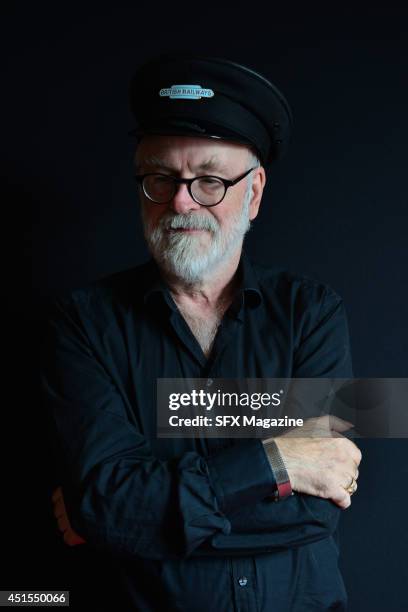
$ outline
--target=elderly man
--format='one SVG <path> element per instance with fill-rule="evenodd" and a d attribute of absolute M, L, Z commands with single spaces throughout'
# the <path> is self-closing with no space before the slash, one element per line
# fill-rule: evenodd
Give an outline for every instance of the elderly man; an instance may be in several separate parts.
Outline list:
<path fill-rule="evenodd" d="M 54 425 L 56 449 L 62 468 L 62 486 L 53 494 L 55 513 L 67 544 L 84 543 L 113 557 L 132 609 L 142 611 L 280 611 L 345 610 L 347 596 L 338 567 L 337 529 L 340 510 L 348 507 L 356 486 L 361 452 L 343 433 L 351 425 L 335 417 L 328 423 L 333 435 L 296 437 L 288 433 L 272 439 L 158 438 L 156 428 L 156 382 L 158 378 L 206 378 L 209 387 L 215 378 L 348 378 L 352 374 L 346 318 L 341 299 L 326 284 L 252 263 L 243 251 L 244 236 L 258 213 L 266 178 L 265 167 L 286 150 L 291 126 L 290 108 L 281 93 L 265 78 L 246 67 L 224 60 L 178 54 L 159 57 L 141 67 L 132 81 L 131 96 L 138 141 L 135 160 L 145 238 L 152 257 L 149 262 L 102 279 L 55 300 L 43 346 L 42 379 L 45 399 Z"/>

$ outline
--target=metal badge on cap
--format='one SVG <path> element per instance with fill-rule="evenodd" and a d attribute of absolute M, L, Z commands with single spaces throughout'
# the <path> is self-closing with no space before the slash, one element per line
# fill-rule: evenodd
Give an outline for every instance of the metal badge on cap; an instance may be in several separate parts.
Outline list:
<path fill-rule="evenodd" d="M 172 85 L 171 88 L 162 88 L 159 92 L 160 97 L 168 97 L 171 99 L 183 99 L 198 100 L 202 98 L 209 98 L 214 96 L 214 91 L 211 89 L 206 89 L 201 87 L 201 85 Z"/>

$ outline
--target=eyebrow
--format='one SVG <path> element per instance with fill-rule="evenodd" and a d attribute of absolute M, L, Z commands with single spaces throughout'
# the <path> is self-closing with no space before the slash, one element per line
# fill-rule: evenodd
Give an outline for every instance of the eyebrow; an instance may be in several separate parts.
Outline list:
<path fill-rule="evenodd" d="M 148 166 L 157 169 L 165 170 L 173 172 L 179 172 L 176 168 L 170 166 L 162 159 L 158 157 L 154 156 L 149 156 L 144 158 L 140 161 L 135 163 L 135 168 L 139 171 L 142 165 Z M 194 171 L 204 171 L 225 173 L 229 170 L 226 166 L 221 164 L 216 156 L 214 156 L 194 167 Z"/>

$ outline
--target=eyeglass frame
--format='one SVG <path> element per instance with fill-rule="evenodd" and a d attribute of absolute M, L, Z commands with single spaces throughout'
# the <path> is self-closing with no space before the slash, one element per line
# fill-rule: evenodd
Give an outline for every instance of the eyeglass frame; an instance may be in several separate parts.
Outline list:
<path fill-rule="evenodd" d="M 140 175 L 134 175 L 134 178 L 142 188 L 144 194 L 149 200 L 158 205 L 168 204 L 174 197 L 177 192 L 177 185 L 186 184 L 187 186 L 190 197 L 198 204 L 207 208 L 219 205 L 224 199 L 229 188 L 235 185 L 249 175 L 249 173 L 257 168 L 257 166 L 255 166 L 233 180 L 225 179 L 221 177 L 213 175 L 203 175 L 191 178 L 180 178 L 161 173 L 148 173 Z M 214 178 L 220 180 L 224 185 L 224 193 L 221 199 L 216 204 L 203 204 L 196 200 L 192 192 L 191 186 L 193 182 L 203 178 Z M 157 202 L 148 195 L 144 187 L 144 179 L 149 176 L 163 176 L 172 180 L 173 182 L 174 192 L 172 196 L 164 202 Z"/>

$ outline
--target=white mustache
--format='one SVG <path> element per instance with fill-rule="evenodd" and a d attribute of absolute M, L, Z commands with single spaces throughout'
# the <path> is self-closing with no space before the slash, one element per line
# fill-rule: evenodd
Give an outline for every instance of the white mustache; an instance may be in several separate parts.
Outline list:
<path fill-rule="evenodd" d="M 216 233 L 219 228 L 219 224 L 214 218 L 205 216 L 206 217 L 200 216 L 196 214 L 192 215 L 187 215 L 180 214 L 176 215 L 163 216 L 159 223 L 159 224 L 162 229 L 188 229 L 207 230 Z"/>

